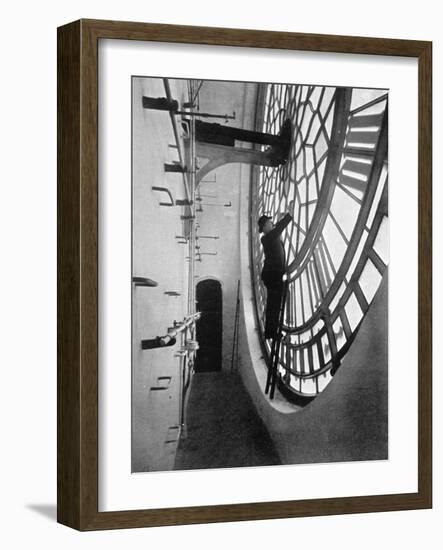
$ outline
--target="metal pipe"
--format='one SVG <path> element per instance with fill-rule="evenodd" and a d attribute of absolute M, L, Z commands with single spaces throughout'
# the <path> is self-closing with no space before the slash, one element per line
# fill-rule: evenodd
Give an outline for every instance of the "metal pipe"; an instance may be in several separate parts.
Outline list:
<path fill-rule="evenodd" d="M 175 118 L 172 113 L 169 113 L 173 129 L 174 135 L 177 145 L 178 153 L 181 165 L 184 166 L 184 152 L 182 148 L 180 139 Z M 167 97 L 167 99 L 171 101 L 172 99 L 169 81 L 167 78 L 164 78 L 163 81 L 164 86 Z M 190 192 L 188 183 L 187 178 L 187 174 L 183 173 L 183 182 L 186 192 L 187 197 L 190 198 Z"/>
<path fill-rule="evenodd" d="M 173 112 L 175 113 L 173 114 L 179 115 L 183 115 L 192 117 L 213 118 L 218 118 L 226 120 L 226 121 L 230 119 L 235 121 L 236 115 L 234 111 L 232 115 L 222 114 L 201 113 L 197 111 L 196 112 L 190 111 L 184 111 L 178 110 Z"/>
<path fill-rule="evenodd" d="M 197 311 L 197 313 L 185 318 L 185 320 L 179 323 L 171 329 L 168 330 L 168 334 L 159 338 L 162 343 L 163 341 L 163 345 L 167 345 L 172 339 L 175 339 L 177 335 L 184 331 L 194 323 L 194 322 L 200 318 L 201 313 Z"/>
<path fill-rule="evenodd" d="M 206 203 L 202 202 L 199 204 L 206 206 L 216 206 L 231 207 L 232 205 L 231 201 L 227 202 L 229 203 Z"/>

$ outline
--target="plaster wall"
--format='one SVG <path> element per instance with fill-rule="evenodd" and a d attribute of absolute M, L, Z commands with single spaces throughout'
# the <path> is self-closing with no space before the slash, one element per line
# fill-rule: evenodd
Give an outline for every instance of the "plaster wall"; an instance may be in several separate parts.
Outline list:
<path fill-rule="evenodd" d="M 163 164 L 178 160 L 177 150 L 168 146 L 176 142 L 168 112 L 149 110 L 142 108 L 142 95 L 160 97 L 166 95 L 162 79 L 134 78 L 133 83 L 133 165 L 133 276 L 149 277 L 159 283 L 156 287 L 133 287 L 132 364 L 132 470 L 137 471 L 166 470 L 172 468 L 177 444 L 180 406 L 180 359 L 174 355 L 180 347 L 180 338 L 174 346 L 161 349 L 141 350 L 141 340 L 164 335 L 175 320 L 181 321 L 186 313 L 187 293 L 187 247 L 177 243 L 176 235 L 182 234 L 181 206 L 162 206 L 158 203 L 170 201 L 165 193 L 152 190 L 153 186 L 169 188 L 174 199 L 184 198 L 182 174 L 165 173 Z M 185 82 L 171 81 L 172 96 L 182 100 L 185 96 Z M 176 292 L 180 296 L 171 296 L 164 293 L 169 291 Z"/>
<path fill-rule="evenodd" d="M 197 216 L 199 225 L 198 234 L 218 236 L 218 240 L 199 239 L 198 243 L 202 252 L 216 252 L 217 256 L 209 255 L 202 255 L 202 262 L 196 262 L 196 281 L 208 278 L 215 278 L 221 282 L 223 305 L 222 370 L 231 369 L 231 362 L 238 283 L 240 276 L 240 264 L 241 260 L 238 237 L 240 225 L 240 195 L 246 191 L 249 184 L 241 175 L 249 172 L 249 166 L 241 164 L 228 164 L 213 171 L 201 182 L 201 192 L 204 203 L 231 204 L 230 207 L 202 205 L 204 211 Z M 200 94 L 200 111 L 205 112 L 231 115 L 235 113 L 235 119 L 227 122 L 228 126 L 253 129 L 257 84 L 251 83 L 209 82 L 202 86 Z M 216 119 L 219 124 L 226 124 L 222 119 Z"/>

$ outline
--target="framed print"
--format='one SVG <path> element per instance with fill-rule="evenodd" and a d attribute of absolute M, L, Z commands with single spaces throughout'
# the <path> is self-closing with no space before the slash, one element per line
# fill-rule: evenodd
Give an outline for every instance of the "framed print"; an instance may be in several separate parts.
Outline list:
<path fill-rule="evenodd" d="M 81 20 L 58 28 L 58 521 L 76 529 L 89 530 L 428 508 L 432 506 L 431 242 L 432 90 L 432 50 L 430 42 L 87 20 Z"/>

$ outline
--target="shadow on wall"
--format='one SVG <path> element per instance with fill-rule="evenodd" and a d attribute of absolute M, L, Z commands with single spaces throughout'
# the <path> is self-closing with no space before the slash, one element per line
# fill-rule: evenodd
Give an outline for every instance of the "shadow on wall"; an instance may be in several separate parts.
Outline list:
<path fill-rule="evenodd" d="M 301 410 L 294 412 L 284 413 L 276 409 L 268 400 L 258 382 L 244 333 L 245 329 L 243 316 L 242 329 L 240 367 L 244 382 L 258 411 L 269 431 L 283 464 L 334 462 L 366 460 L 388 460 L 388 277 L 387 272 L 351 348 L 335 376 L 322 394 Z"/>

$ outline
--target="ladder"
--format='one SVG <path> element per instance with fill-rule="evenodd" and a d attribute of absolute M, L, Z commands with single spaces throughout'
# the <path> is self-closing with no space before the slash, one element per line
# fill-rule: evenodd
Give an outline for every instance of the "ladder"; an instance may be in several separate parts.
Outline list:
<path fill-rule="evenodd" d="M 288 289 L 289 282 L 287 279 L 284 284 L 279 313 L 279 319 L 277 332 L 274 338 L 273 338 L 271 347 L 270 364 L 268 370 L 265 390 L 265 394 L 269 393 L 270 399 L 274 398 L 275 389 L 277 378 L 279 355 L 280 347 L 282 336 L 282 329 L 284 317 L 284 313 Z"/>

